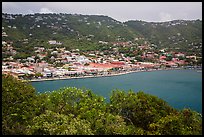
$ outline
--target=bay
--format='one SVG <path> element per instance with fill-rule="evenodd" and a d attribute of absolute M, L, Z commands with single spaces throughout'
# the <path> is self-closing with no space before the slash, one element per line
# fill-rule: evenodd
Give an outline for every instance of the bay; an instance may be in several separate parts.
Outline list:
<path fill-rule="evenodd" d="M 108 77 L 87 78 L 83 79 L 73 79 L 59 80 L 49 81 L 31 82 L 34 88 L 40 93 L 47 91 L 51 91 L 56 90 L 63 87 L 73 87 L 90 89 L 96 94 L 105 97 L 108 101 L 111 94 L 111 91 L 117 89 L 128 91 L 128 90 L 132 90 L 136 92 L 140 91 L 144 91 L 146 93 L 157 96 L 162 99 L 169 103 L 168 104 L 177 109 L 190 108 L 202 114 L 202 73 L 200 73 L 195 70 L 159 70 L 161 71 L 141 72 L 137 72 L 118 76 Z"/>

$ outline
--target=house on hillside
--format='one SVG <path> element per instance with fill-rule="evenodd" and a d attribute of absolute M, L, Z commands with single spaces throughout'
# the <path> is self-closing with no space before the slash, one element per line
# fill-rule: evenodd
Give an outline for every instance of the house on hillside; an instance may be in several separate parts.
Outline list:
<path fill-rule="evenodd" d="M 111 44 L 114 46 L 125 46 L 129 45 L 129 42 L 112 42 Z"/>
<path fill-rule="evenodd" d="M 55 41 L 57 40 L 50 40 L 47 42 L 51 45 L 62 45 L 62 43 L 60 42 Z"/>

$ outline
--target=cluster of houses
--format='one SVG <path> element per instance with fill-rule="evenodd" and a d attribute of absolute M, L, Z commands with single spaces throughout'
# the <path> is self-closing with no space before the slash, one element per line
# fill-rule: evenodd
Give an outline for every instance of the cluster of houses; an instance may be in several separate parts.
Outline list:
<path fill-rule="evenodd" d="M 26 62 L 22 63 L 18 61 L 14 61 L 11 57 L 9 61 L 2 61 L 2 72 L 5 73 L 10 74 L 18 78 L 24 79 L 25 77 L 36 78 L 61 77 L 70 76 L 68 77 L 76 76 L 99 75 L 105 75 L 130 71 L 134 71 L 165 68 L 176 68 L 186 64 L 185 60 L 180 60 L 179 57 L 188 58 L 192 58 L 196 59 L 196 56 L 187 56 L 183 53 L 177 53 L 173 52 L 169 53 L 165 52 L 165 50 L 161 50 L 162 54 L 158 54 L 146 50 L 150 46 L 146 45 L 141 45 L 143 46 L 138 46 L 139 49 L 144 51 L 141 57 L 144 58 L 156 58 L 156 63 L 150 62 L 141 62 L 136 60 L 135 57 L 126 57 L 121 53 L 105 55 L 103 52 L 95 51 L 88 51 L 82 55 L 80 54 L 79 49 L 69 51 L 64 48 L 54 48 L 46 49 L 43 47 L 34 47 L 34 51 L 37 55 L 38 59 L 34 56 L 27 57 Z M 47 55 L 49 51 L 51 55 L 50 60 L 56 63 L 60 63 L 63 65 L 57 67 L 45 61 L 44 59 Z M 116 42 L 111 44 L 116 46 L 127 45 L 130 43 L 128 42 Z M 4 48 L 8 50 L 13 50 L 13 47 L 9 44 L 4 43 Z M 52 44 L 60 44 L 60 42 L 50 40 L 49 43 Z M 166 60 L 170 53 L 173 59 L 170 60 Z M 130 61 L 134 59 L 134 63 Z M 116 58 L 117 55 L 120 58 Z"/>

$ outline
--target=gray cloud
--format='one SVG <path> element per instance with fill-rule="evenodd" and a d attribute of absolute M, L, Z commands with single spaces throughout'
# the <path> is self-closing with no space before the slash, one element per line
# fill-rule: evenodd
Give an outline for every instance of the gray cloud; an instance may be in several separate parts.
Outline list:
<path fill-rule="evenodd" d="M 65 13 L 72 14 L 77 13 L 77 14 L 100 15 L 106 15 L 120 21 L 135 20 L 140 20 L 156 22 L 161 21 L 165 21 L 177 19 L 190 19 L 188 20 L 197 19 L 202 19 L 202 2 L 2 2 L 2 11 L 7 13 L 18 14 L 43 13 L 41 12 L 48 13 Z"/>

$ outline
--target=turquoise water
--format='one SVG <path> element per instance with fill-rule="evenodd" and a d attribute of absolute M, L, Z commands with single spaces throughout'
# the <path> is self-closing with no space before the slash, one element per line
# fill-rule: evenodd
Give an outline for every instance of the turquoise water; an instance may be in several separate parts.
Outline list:
<path fill-rule="evenodd" d="M 36 89 L 39 92 L 51 91 L 59 89 L 59 88 L 68 86 L 73 87 L 91 89 L 95 93 L 99 95 L 104 96 L 108 101 L 112 90 L 115 89 L 129 90 L 131 89 L 136 92 L 141 90 L 147 93 L 157 96 L 161 98 L 167 102 L 173 107 L 178 109 L 189 108 L 198 112 L 202 113 L 202 74 L 194 70 L 161 70 L 163 71 L 142 72 L 136 73 L 132 73 L 124 75 L 109 77 L 79 79 L 61 80 L 49 81 L 33 82 L 31 83 Z"/>

